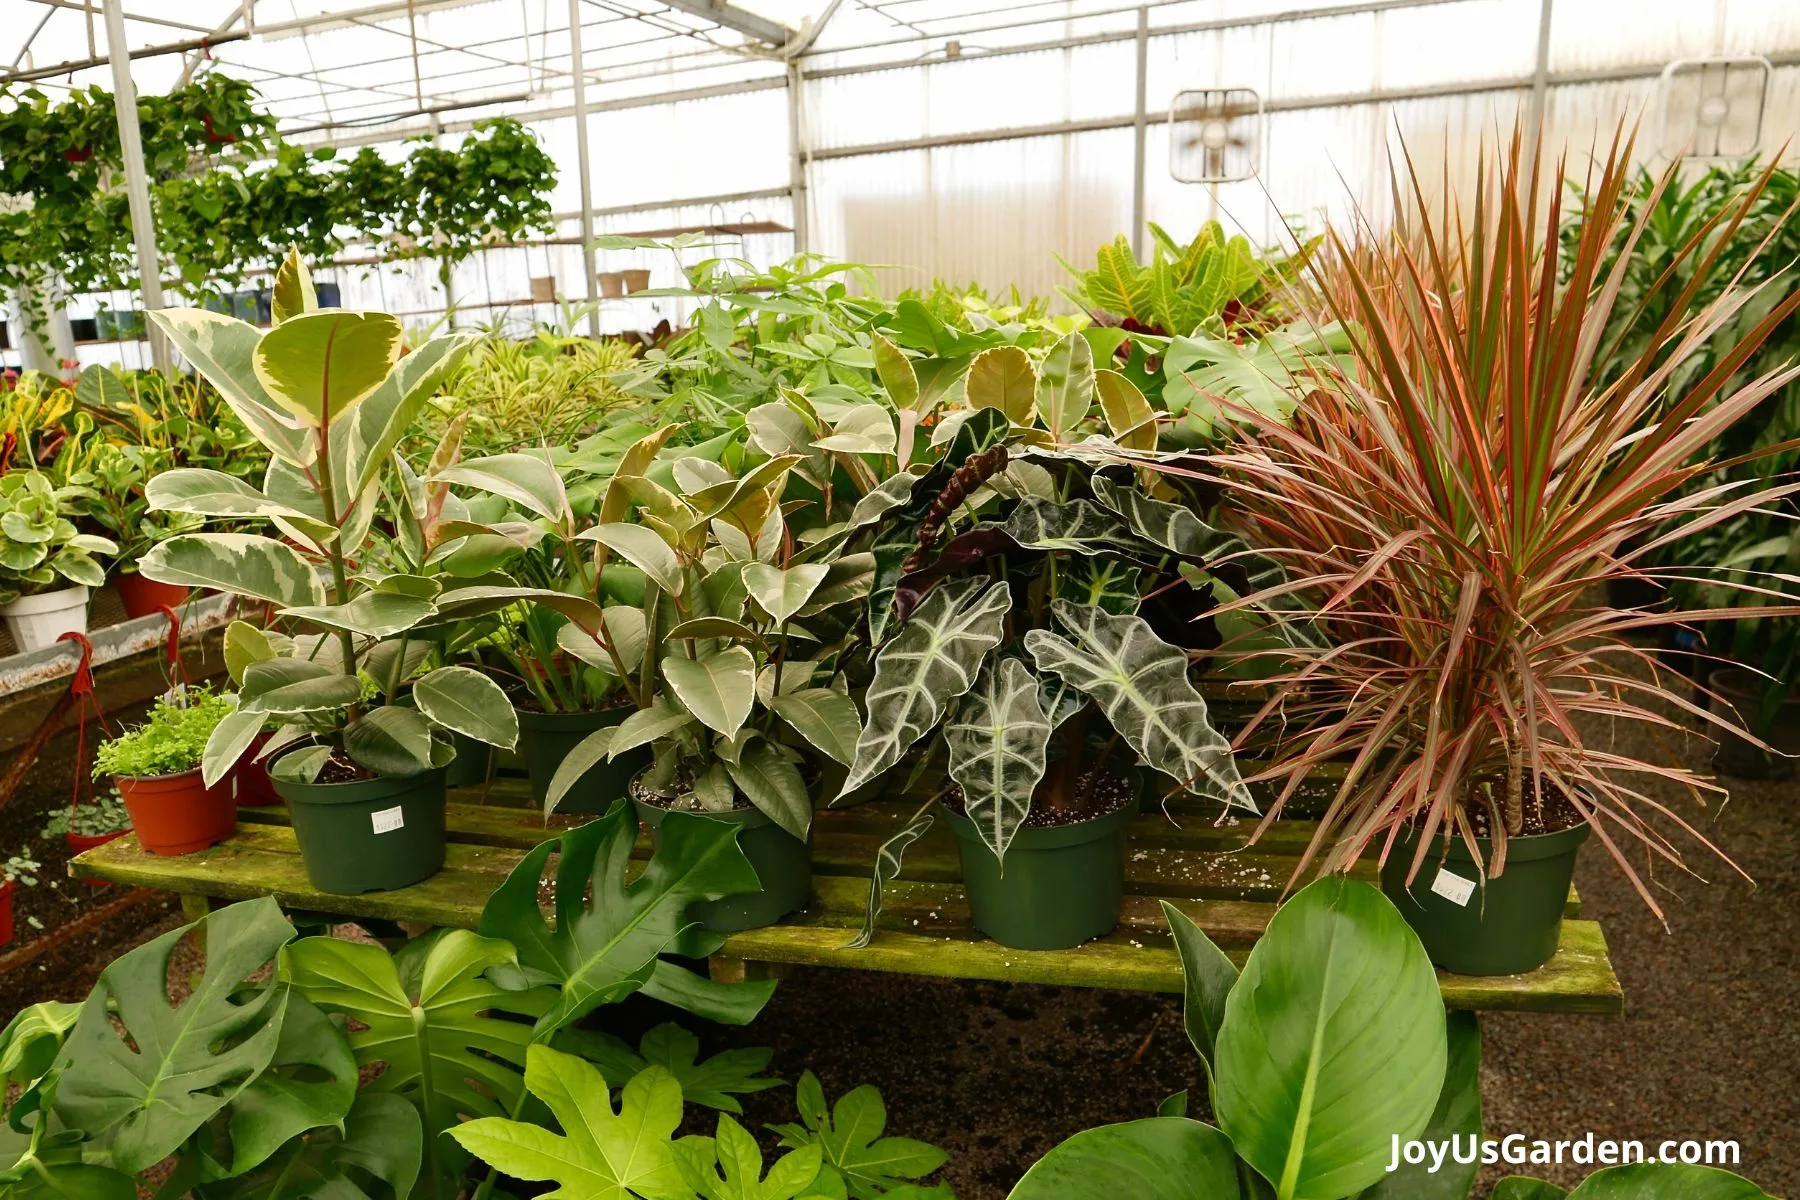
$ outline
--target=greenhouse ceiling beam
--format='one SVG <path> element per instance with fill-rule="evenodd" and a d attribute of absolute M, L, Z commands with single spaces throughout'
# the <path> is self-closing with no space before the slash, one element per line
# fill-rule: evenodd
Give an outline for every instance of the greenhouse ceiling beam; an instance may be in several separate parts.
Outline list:
<path fill-rule="evenodd" d="M 206 27 L 168 18 L 151 16 L 135 12 L 126 15 L 126 20 L 202 34 L 208 32 Z M 93 11 L 89 5 L 69 0 L 31 0 L 31 2 L 48 7 L 67 10 L 91 16 Z"/>
<path fill-rule="evenodd" d="M 210 58 L 210 47 L 233 30 L 234 26 L 242 21 L 246 35 L 253 30 L 253 11 L 255 0 L 241 0 L 238 9 L 215 27 L 202 46 L 188 53 L 181 73 L 175 86 L 179 89 L 187 86 L 200 63 Z"/>
<path fill-rule="evenodd" d="M 419 14 L 486 3 L 490 0 L 414 0 L 411 6 L 403 0 L 396 2 L 381 3 L 347 11 L 323 13 L 284 21 L 260 24 L 257 28 L 258 35 L 269 40 L 276 40 L 342 28 L 367 27 L 369 22 L 406 17 L 410 9 Z"/>
<path fill-rule="evenodd" d="M 783 56 L 790 59 L 797 59 L 810 51 L 838 11 L 844 0 L 829 0 L 828 4 L 816 19 L 783 48 Z"/>
<path fill-rule="evenodd" d="M 0 84 L 47 79 L 68 73 L 106 66 L 111 62 L 110 56 L 102 55 L 24 71 L 11 71 L 0 75 Z M 243 40 L 249 35 L 238 33 L 216 38 L 204 37 L 177 42 L 147 46 L 129 51 L 127 58 L 132 61 L 179 53 L 186 53 L 208 47 Z"/>
<path fill-rule="evenodd" d="M 769 19 L 736 7 L 722 0 L 661 0 L 667 7 L 699 17 L 774 46 L 782 46 L 794 39 L 798 31 Z"/>

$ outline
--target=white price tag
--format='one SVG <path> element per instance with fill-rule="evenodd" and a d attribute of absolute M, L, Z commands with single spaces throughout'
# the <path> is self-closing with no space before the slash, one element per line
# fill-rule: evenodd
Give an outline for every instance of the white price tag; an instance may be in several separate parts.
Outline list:
<path fill-rule="evenodd" d="M 403 808 L 399 806 L 390 808 L 372 813 L 371 818 L 373 833 L 378 835 L 400 829 L 404 826 Z"/>
<path fill-rule="evenodd" d="M 1467 906 L 1477 886 L 1476 882 L 1440 868 L 1431 886 L 1431 891 L 1447 899 L 1458 906 Z"/>

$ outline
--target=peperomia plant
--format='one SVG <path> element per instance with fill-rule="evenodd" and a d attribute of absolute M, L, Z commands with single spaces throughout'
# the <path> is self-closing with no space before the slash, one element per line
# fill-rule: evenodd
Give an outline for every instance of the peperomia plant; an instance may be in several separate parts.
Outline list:
<path fill-rule="evenodd" d="M 93 555 L 118 553 L 118 545 L 107 538 L 81 533 L 70 518 L 80 514 L 80 505 L 94 496 L 88 489 L 72 486 L 58 487 L 41 471 L 12 471 L 0 478 L 0 605 L 24 595 L 70 585 L 97 587 L 104 582 L 105 572 Z"/>
<path fill-rule="evenodd" d="M 289 642 L 241 633 L 240 710 L 220 724 L 206 755 L 206 781 L 220 779 L 275 716 L 289 722 L 277 745 L 309 738 L 318 744 L 284 754 L 271 764 L 275 777 L 310 782 L 333 760 L 352 775 L 408 776 L 447 763 L 454 752 L 437 731 L 448 730 L 506 748 L 517 742 L 517 719 L 501 688 L 475 670 L 451 665 L 412 678 L 409 696 L 399 696 L 412 642 L 422 631 L 460 616 L 459 593 L 431 574 L 357 572 L 368 548 L 385 474 L 402 435 L 470 343 L 464 334 L 435 338 L 403 355 L 401 324 L 388 314 L 319 309 L 309 275 L 297 253 L 289 253 L 276 279 L 273 328 L 266 334 L 243 322 L 203 310 L 166 310 L 151 315 L 177 348 L 214 386 L 273 456 L 260 490 L 222 471 L 188 468 L 157 475 L 147 490 L 152 509 L 223 518 L 265 518 L 290 540 L 240 533 L 186 533 L 158 544 L 139 565 L 145 576 L 161 582 L 215 588 L 272 606 L 282 620 L 322 633 Z M 475 589 L 474 608 L 496 604 L 492 590 Z M 383 702 L 372 704 L 361 676 L 366 673 Z"/>

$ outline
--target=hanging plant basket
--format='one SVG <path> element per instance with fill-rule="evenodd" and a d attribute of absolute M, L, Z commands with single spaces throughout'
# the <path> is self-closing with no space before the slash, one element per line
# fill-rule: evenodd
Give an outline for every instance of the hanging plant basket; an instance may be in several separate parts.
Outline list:
<path fill-rule="evenodd" d="M 15 880 L 7 879 L 0 887 L 0 946 L 8 945 L 13 941 L 14 931 L 13 896 L 16 886 Z"/>
<path fill-rule="evenodd" d="M 82 146 L 71 146 L 64 151 L 64 159 L 71 164 L 78 164 L 91 160 L 93 153 L 91 148 Z"/>

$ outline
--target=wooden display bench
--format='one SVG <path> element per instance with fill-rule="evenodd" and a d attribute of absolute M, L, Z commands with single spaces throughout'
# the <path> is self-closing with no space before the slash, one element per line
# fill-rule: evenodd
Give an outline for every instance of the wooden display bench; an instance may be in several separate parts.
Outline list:
<path fill-rule="evenodd" d="M 1314 827 L 1307 821 L 1283 821 L 1255 848 L 1243 849 L 1250 823 L 1218 826 L 1198 814 L 1178 826 L 1160 814 L 1143 814 L 1131 828 L 1123 920 L 1115 933 L 1068 951 L 1018 951 L 998 946 L 972 929 L 954 843 L 941 824 L 909 849 L 900 878 L 887 885 L 880 930 L 866 949 L 845 948 L 860 927 L 876 850 L 914 807 L 883 801 L 816 815 L 814 842 L 814 893 L 808 908 L 775 926 L 731 935 L 709 964 L 716 979 L 768 978 L 793 965 L 845 967 L 939 977 L 1180 993 L 1183 975 L 1158 902 L 1170 899 L 1240 963 L 1272 917 L 1279 894 Z M 273 893 L 289 909 L 464 927 L 475 927 L 487 898 L 529 849 L 579 821 L 555 816 L 548 824 L 532 809 L 524 780 L 502 777 L 486 790 L 466 789 L 450 795 L 446 867 L 431 879 L 406 889 L 353 896 L 320 893 L 308 884 L 285 808 L 244 808 L 234 837 L 206 851 L 182 857 L 149 856 L 130 834 L 72 859 L 72 875 L 180 893 L 189 913 L 201 913 L 212 900 L 234 901 Z M 1529 974 L 1484 979 L 1439 973 L 1443 996 L 1451 1008 L 1612 1014 L 1622 1011 L 1623 997 L 1598 923 L 1579 919 L 1579 901 L 1572 891 L 1558 952 L 1547 965 Z M 1373 880 L 1373 865 L 1363 864 L 1355 874 Z M 648 857 L 647 836 L 636 853 Z"/>

